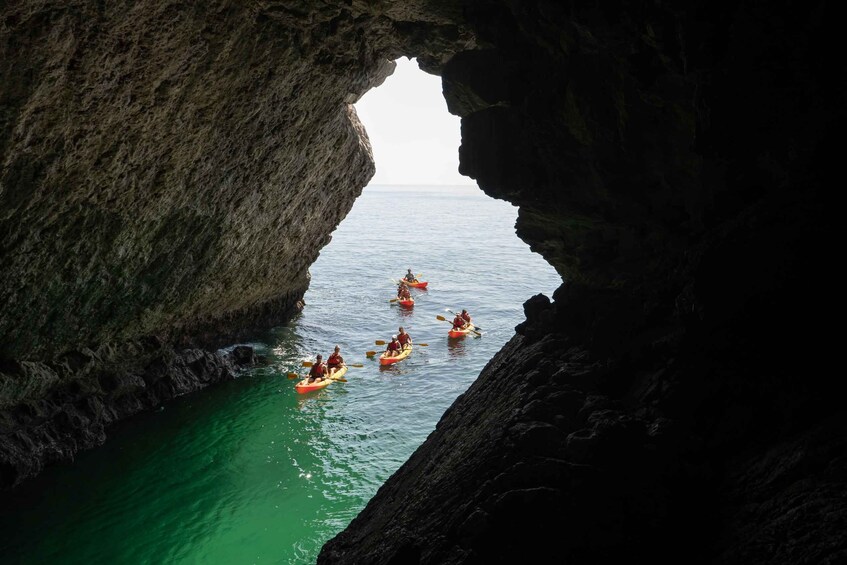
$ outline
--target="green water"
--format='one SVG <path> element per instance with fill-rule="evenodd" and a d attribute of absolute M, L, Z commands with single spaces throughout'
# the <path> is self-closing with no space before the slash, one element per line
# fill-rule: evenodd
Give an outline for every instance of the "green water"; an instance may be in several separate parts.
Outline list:
<path fill-rule="evenodd" d="M 154 413 L 142 414 L 109 430 L 109 441 L 101 448 L 80 454 L 74 463 L 55 466 L 0 501 L 0 563 L 313 563 L 322 545 L 350 522 L 383 483 L 427 437 L 447 407 L 471 384 L 487 361 L 513 334 L 513 327 L 523 319 L 522 302 L 539 291 L 550 295 L 559 282 L 556 272 L 513 235 L 517 209 L 469 187 L 370 187 L 365 191 L 311 269 L 312 281 L 303 313 L 286 327 L 277 328 L 253 345 L 272 362 L 231 382 L 181 398 Z M 285 374 L 316 353 L 328 354 L 336 343 L 349 363 L 362 362 L 366 367 L 348 371 L 347 381 L 307 395 L 297 395 Z M 402 323 L 417 342 L 429 343 L 396 366 L 382 368 L 363 353 L 377 348 L 373 340 L 389 338 Z M 389 279 L 402 276 L 408 266 L 431 282 L 428 291 L 412 290 L 417 303 L 410 312 L 388 303 L 396 288 Z M 484 331 L 481 338 L 446 339 L 448 324 L 435 319 L 446 308 L 467 308 Z"/>

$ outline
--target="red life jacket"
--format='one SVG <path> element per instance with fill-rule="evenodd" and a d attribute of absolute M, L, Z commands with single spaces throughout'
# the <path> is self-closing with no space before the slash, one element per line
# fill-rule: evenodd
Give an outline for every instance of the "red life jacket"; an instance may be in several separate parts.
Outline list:
<path fill-rule="evenodd" d="M 461 316 L 457 315 L 455 319 L 454 317 L 453 324 L 453 328 L 455 329 L 459 329 L 463 328 L 466 322 Z"/>
<path fill-rule="evenodd" d="M 317 363 L 312 366 L 308 376 L 316 378 L 324 376 L 325 369 L 325 365 L 322 363 Z"/>
<path fill-rule="evenodd" d="M 466 322 L 470 323 L 471 319 L 470 315 L 466 312 L 461 314 L 460 313 L 461 318 Z"/>
<path fill-rule="evenodd" d="M 398 341 L 400 345 L 404 345 L 408 343 L 411 339 L 408 333 L 401 333 L 403 334 L 398 334 Z"/>
<path fill-rule="evenodd" d="M 388 345 L 388 350 L 390 351 L 399 350 L 400 348 L 400 343 L 396 341 L 390 341 Z"/>
<path fill-rule="evenodd" d="M 343 359 L 340 354 L 332 353 L 327 360 L 327 365 L 334 367 L 343 364 Z"/>

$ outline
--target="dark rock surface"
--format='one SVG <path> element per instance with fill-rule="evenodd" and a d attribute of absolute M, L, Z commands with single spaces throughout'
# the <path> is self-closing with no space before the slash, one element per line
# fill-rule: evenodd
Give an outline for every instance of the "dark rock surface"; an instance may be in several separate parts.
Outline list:
<path fill-rule="evenodd" d="M 240 369 L 254 365 L 257 359 L 251 346 L 237 346 L 227 353 L 214 353 L 199 349 L 172 350 L 155 341 L 148 340 L 115 346 L 106 345 L 95 350 L 85 349 L 67 354 L 56 363 L 6 363 L 0 367 L 0 387 L 5 403 L 0 406 L 0 488 L 12 486 L 37 473 L 49 462 L 72 458 L 77 451 L 101 445 L 106 439 L 105 430 L 110 424 L 144 410 L 148 410 L 176 397 L 218 382 L 232 379 Z"/>
<path fill-rule="evenodd" d="M 450 109 L 462 117 L 461 167 L 489 194 L 520 205 L 517 233 L 556 267 L 566 281 L 550 300 L 539 295 L 526 302 L 527 321 L 441 421 L 436 430 L 345 531 L 325 545 L 318 563 L 656 563 L 834 563 L 847 561 L 847 440 L 840 377 L 831 357 L 838 344 L 828 328 L 833 298 L 826 289 L 835 249 L 835 220 L 828 196 L 845 123 L 843 61 L 830 46 L 832 10 L 825 2 L 800 5 L 742 2 L 723 9 L 711 4 L 508 2 L 465 2 L 466 25 L 476 33 L 480 48 L 459 53 L 443 67 L 444 90 Z"/>
<path fill-rule="evenodd" d="M 397 55 L 418 56 L 423 68 L 442 75 L 447 106 L 462 118 L 461 168 L 487 193 L 520 206 L 516 232 L 558 269 L 565 281 L 552 298 L 536 297 L 526 303 L 527 320 L 409 461 L 391 478 L 350 527 L 324 547 L 320 563 L 609 562 L 837 563 L 847 561 L 845 420 L 832 324 L 838 237 L 834 203 L 846 122 L 844 59 L 834 45 L 834 4 L 825 2 L 568 3 L 551 0 L 459 0 L 217 3 L 203 8 L 161 0 L 112 3 L 17 0 L 0 7 L 0 356 L 4 375 L 32 375 L 3 386 L 5 420 L 35 431 L 34 416 L 49 412 L 23 408 L 66 389 L 69 383 L 37 367 L 86 363 L 72 352 L 157 338 L 162 349 L 206 343 L 255 325 L 269 325 L 292 313 L 307 283 L 306 270 L 373 170 L 366 139 L 347 105 L 383 79 Z M 54 434 L 26 445 L 33 454 L 59 433 L 97 434 L 79 407 L 59 415 Z M 97 370 L 96 386 L 106 395 L 125 386 Z M 122 366 L 145 356 L 127 351 Z M 5 476 L 22 467 L 0 464 Z"/>

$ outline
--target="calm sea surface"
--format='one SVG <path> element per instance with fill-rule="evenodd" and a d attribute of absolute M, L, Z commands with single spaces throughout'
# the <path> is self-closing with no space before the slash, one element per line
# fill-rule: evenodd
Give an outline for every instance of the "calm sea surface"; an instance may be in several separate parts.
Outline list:
<path fill-rule="evenodd" d="M 140 415 L 110 430 L 106 446 L 79 455 L 73 464 L 54 466 L 0 503 L 0 563 L 313 563 L 322 544 L 344 528 L 429 434 L 447 407 L 471 384 L 485 364 L 513 334 L 514 326 L 523 319 L 522 303 L 538 291 L 550 296 L 560 281 L 554 270 L 513 234 L 517 208 L 489 198 L 475 187 L 368 187 L 311 269 L 312 279 L 302 314 L 288 325 L 274 330 L 253 346 L 270 359 L 270 366 L 253 370 L 233 381 L 184 397 L 155 412 Z M 363 363 L 365 368 L 350 368 L 346 383 L 334 383 L 322 391 L 299 396 L 285 375 L 319 352 L 326 356 L 337 343 L 348 363 Z M 421 346 L 403 363 L 383 369 L 364 352 L 378 349 L 373 340 L 389 338 L 402 324 Z M 417 304 L 409 311 L 389 303 L 396 290 L 390 279 L 402 276 L 409 267 L 430 283 L 428 291 L 411 290 Z M 446 309 L 467 308 L 484 332 L 482 337 L 447 341 Z"/>

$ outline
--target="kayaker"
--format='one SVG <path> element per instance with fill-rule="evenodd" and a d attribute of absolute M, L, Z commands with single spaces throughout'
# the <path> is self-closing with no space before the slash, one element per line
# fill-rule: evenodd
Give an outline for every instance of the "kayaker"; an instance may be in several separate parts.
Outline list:
<path fill-rule="evenodd" d="M 413 274 L 411 269 L 409 268 L 407 271 L 407 273 L 404 277 L 406 281 L 411 282 L 418 282 L 418 281 L 414 274 Z"/>
<path fill-rule="evenodd" d="M 453 330 L 464 330 L 467 325 L 467 321 L 460 315 L 462 314 L 457 314 L 452 322 L 453 326 Z"/>
<path fill-rule="evenodd" d="M 463 309 L 460 315 L 463 320 L 465 320 L 466 324 L 468 325 L 472 324 L 471 317 L 469 314 L 466 309 Z"/>
<path fill-rule="evenodd" d="M 386 351 L 389 357 L 394 357 L 400 354 L 401 346 L 398 340 L 396 335 L 393 335 L 391 341 L 388 343 Z"/>
<path fill-rule="evenodd" d="M 332 354 L 328 357 L 327 362 L 327 366 L 328 374 L 330 377 L 336 372 L 341 369 L 344 364 L 343 358 L 340 354 L 340 346 L 336 345 Z"/>
<path fill-rule="evenodd" d="M 411 299 L 411 295 L 409 289 L 402 281 L 398 287 L 397 295 L 398 299 L 403 300 L 407 300 Z"/>
<path fill-rule="evenodd" d="M 397 339 L 403 349 L 407 348 L 412 346 L 412 339 L 410 335 L 406 333 L 403 327 L 399 327 Z"/>
<path fill-rule="evenodd" d="M 309 372 L 308 377 L 308 384 L 311 384 L 315 382 L 319 382 L 323 381 L 327 373 L 327 369 L 326 365 L 322 362 L 322 357 L 320 354 L 316 356 L 316 361 L 313 365 Z"/>

